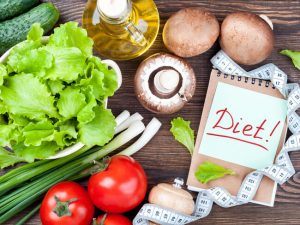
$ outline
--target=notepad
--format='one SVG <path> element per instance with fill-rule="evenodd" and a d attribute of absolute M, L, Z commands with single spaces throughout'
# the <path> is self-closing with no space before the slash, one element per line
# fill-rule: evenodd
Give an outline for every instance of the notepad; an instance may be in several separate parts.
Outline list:
<path fill-rule="evenodd" d="M 224 75 L 213 69 L 211 76 L 200 124 L 187 183 L 190 190 L 198 191 L 204 189 L 216 186 L 220 186 L 226 188 L 232 195 L 236 195 L 245 176 L 250 172 L 256 169 L 261 169 L 273 163 L 277 154 L 283 145 L 287 128 L 286 121 L 287 106 L 286 101 L 270 82 L 249 78 Z M 198 166 L 205 161 L 209 161 L 233 170 L 238 174 L 235 176 L 227 176 L 223 178 L 209 182 L 208 184 L 201 184 L 194 176 Z M 276 186 L 274 182 L 265 176 L 254 199 L 255 203 L 271 206 L 274 204 L 276 190 Z"/>

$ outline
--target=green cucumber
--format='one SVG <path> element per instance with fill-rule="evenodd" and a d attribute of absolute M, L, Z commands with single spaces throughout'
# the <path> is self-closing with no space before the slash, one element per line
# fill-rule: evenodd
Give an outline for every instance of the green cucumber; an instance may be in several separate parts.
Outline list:
<path fill-rule="evenodd" d="M 10 48 L 20 42 L 25 40 L 30 29 L 33 23 L 40 23 L 42 28 L 44 29 L 44 33 L 46 33 L 52 29 L 59 18 L 59 12 L 56 8 L 52 3 L 48 2 L 49 3 L 43 3 L 39 5 L 27 12 L 21 15 L 10 20 L 5 21 L 0 23 L 0 55 L 2 54 Z"/>
<path fill-rule="evenodd" d="M 0 21 L 2 21 L 19 15 L 25 12 L 26 12 L 34 6 L 38 4 L 39 0 L 0 0 Z"/>

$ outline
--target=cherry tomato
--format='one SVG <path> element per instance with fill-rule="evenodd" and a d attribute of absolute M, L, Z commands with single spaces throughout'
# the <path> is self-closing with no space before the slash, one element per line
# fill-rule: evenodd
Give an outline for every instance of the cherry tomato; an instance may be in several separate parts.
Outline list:
<path fill-rule="evenodd" d="M 42 202 L 40 210 L 40 215 L 41 221 L 43 225 L 85 225 L 90 224 L 93 218 L 94 212 L 94 207 L 85 189 L 78 184 L 74 182 L 66 181 L 67 182 L 62 182 L 52 187 L 47 193 Z"/>
<path fill-rule="evenodd" d="M 93 224 L 96 225 L 132 225 L 132 222 L 126 217 L 122 215 L 118 214 L 104 214 L 106 215 L 102 215 L 97 218 L 95 223 Z"/>
<path fill-rule="evenodd" d="M 132 158 L 125 156 L 116 156 L 112 157 L 106 170 L 97 173 L 91 176 L 88 183 L 88 191 L 89 195 L 95 206 L 96 206 L 103 211 L 110 213 L 121 213 L 129 211 L 138 206 L 143 200 L 145 196 L 147 188 L 147 179 L 144 171 L 141 165 Z"/>

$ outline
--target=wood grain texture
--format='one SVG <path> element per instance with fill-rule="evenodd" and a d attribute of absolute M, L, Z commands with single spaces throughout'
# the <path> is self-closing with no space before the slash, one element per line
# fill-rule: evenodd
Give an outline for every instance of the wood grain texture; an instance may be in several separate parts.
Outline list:
<path fill-rule="evenodd" d="M 174 141 L 169 131 L 171 117 L 180 116 L 191 121 L 193 130 L 197 130 L 205 98 L 211 67 L 209 60 L 219 49 L 217 42 L 209 51 L 202 55 L 188 59 L 195 71 L 197 78 L 197 86 L 195 95 L 191 102 L 181 111 L 171 116 L 158 116 L 145 110 L 136 99 L 133 90 L 133 78 L 136 68 L 142 60 L 154 53 L 165 51 L 162 41 L 161 32 L 166 19 L 173 13 L 184 7 L 203 7 L 214 13 L 220 22 L 229 13 L 237 11 L 251 11 L 255 13 L 268 15 L 274 23 L 274 31 L 276 35 L 276 44 L 272 55 L 264 63 L 273 62 L 289 75 L 290 82 L 300 82 L 300 72 L 293 68 L 288 58 L 278 54 L 279 50 L 286 48 L 300 51 L 300 1 L 252 1 L 240 1 L 234 0 L 228 1 L 214 0 L 156 0 L 161 19 L 161 26 L 159 35 L 153 47 L 144 55 L 134 60 L 119 63 L 123 73 L 123 85 L 114 97 L 109 100 L 109 106 L 116 115 L 125 109 L 143 114 L 147 123 L 154 116 L 158 117 L 163 123 L 162 128 L 152 141 L 141 151 L 134 156 L 144 167 L 149 179 L 149 188 L 160 182 L 171 182 L 176 177 L 187 177 L 190 161 L 190 156 L 183 147 Z M 275 207 L 271 208 L 250 204 L 227 209 L 214 206 L 211 214 L 206 218 L 193 224 L 260 224 L 300 224 L 300 216 L 299 212 L 300 204 L 300 172 L 298 172 L 285 184 L 279 188 L 277 193 Z M 82 14 L 86 1 L 80 0 L 52 0 L 61 12 L 61 23 L 72 20 L 80 22 Z M 300 153 L 292 153 L 291 157 L 297 172 L 300 170 Z M 37 215 L 26 224 L 31 225 L 41 224 Z M 16 224 L 17 218 L 5 224 L 10 225 Z"/>

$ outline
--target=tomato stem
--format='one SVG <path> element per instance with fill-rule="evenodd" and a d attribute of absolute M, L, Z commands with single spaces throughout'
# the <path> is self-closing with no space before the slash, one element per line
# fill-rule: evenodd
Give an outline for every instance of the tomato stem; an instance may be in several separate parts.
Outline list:
<path fill-rule="evenodd" d="M 89 170 L 89 174 L 92 175 L 96 173 L 101 172 L 107 169 L 108 166 L 110 162 L 110 158 L 111 157 L 107 156 L 102 159 L 103 160 L 97 161 L 99 160 L 95 160 L 92 162 L 96 165 L 90 168 L 92 169 Z"/>
<path fill-rule="evenodd" d="M 107 217 L 107 213 L 106 213 L 101 220 L 100 223 L 97 223 L 97 219 L 95 217 L 93 220 L 93 225 L 105 225 L 105 221 Z"/>
<path fill-rule="evenodd" d="M 56 196 L 54 196 L 54 198 L 56 202 L 56 206 L 53 211 L 58 217 L 68 216 L 72 216 L 72 214 L 69 208 L 69 205 L 73 202 L 77 201 L 78 200 L 77 198 L 73 198 L 67 201 L 63 202 Z"/>

